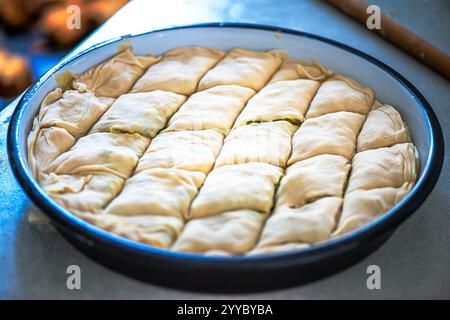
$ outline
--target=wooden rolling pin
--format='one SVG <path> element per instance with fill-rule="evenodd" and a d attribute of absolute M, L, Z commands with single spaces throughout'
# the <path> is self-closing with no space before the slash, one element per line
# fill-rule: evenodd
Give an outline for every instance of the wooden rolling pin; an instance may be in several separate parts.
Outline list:
<path fill-rule="evenodd" d="M 381 13 L 381 22 L 380 29 L 372 29 L 379 35 L 389 41 L 432 69 L 446 78 L 450 80 L 450 56 L 445 53 L 418 36 Z M 368 4 L 362 0 L 326 0 L 331 4 L 360 22 L 366 26 L 366 22 L 371 13 L 367 13 Z"/>

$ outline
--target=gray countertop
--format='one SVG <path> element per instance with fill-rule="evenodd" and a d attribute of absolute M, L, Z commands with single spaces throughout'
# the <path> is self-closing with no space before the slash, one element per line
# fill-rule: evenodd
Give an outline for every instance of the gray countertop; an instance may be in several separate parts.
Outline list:
<path fill-rule="evenodd" d="M 222 295 L 202 294 L 159 287 L 132 279 L 112 271 L 94 262 L 75 249 L 41 219 L 38 211 L 26 196 L 14 179 L 7 160 L 5 139 L 9 118 L 15 106 L 15 102 L 0 112 L 0 298 L 59 298 L 72 299 L 103 298 L 108 299 L 127 298 L 150 299 L 206 298 L 219 299 L 233 298 L 264 299 L 357 298 L 450 298 L 450 183 L 450 165 L 446 160 L 440 178 L 434 190 L 419 210 L 397 230 L 390 240 L 377 251 L 363 261 L 340 273 L 312 283 L 283 290 L 243 295 Z M 450 86 L 449 82 L 325 3 L 319 0 L 289 1 L 234 1 L 230 0 L 204 1 L 154 1 L 136 0 L 120 11 L 75 51 L 81 50 L 95 43 L 118 35 L 138 32 L 169 25 L 216 21 L 256 22 L 294 28 L 331 38 L 361 50 L 383 61 L 401 73 L 419 89 L 432 105 L 442 126 L 446 142 L 450 141 Z M 369 2 L 378 5 L 391 16 L 448 53 L 450 49 L 450 21 L 448 17 L 450 10 L 450 0 L 379 0 Z M 66 267 L 73 264 L 81 267 L 82 290 L 67 290 L 66 285 Z M 371 263 L 381 267 L 381 290 L 368 290 L 366 284 L 366 269 Z M 450 155 L 447 148 L 446 159 Z"/>

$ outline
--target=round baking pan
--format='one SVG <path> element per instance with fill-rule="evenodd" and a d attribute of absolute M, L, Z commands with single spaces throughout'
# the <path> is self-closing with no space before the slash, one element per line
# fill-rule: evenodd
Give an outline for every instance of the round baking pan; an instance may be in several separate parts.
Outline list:
<path fill-rule="evenodd" d="M 133 35 L 127 35 L 98 44 L 55 66 L 30 87 L 21 99 L 11 118 L 7 139 L 10 164 L 19 183 L 34 203 L 49 216 L 57 229 L 77 248 L 94 259 L 111 268 L 134 277 L 162 285 L 198 291 L 229 292 L 243 292 L 267 290 L 291 286 L 317 279 L 343 269 L 360 260 L 378 248 L 395 230 L 397 226 L 418 209 L 431 191 L 437 180 L 443 163 L 444 147 L 442 132 L 436 116 L 429 104 L 418 90 L 396 71 L 373 57 L 343 44 L 315 35 L 293 30 L 271 26 L 239 23 L 210 23 L 175 27 Z M 409 127 L 415 144 L 418 148 L 421 164 L 420 174 L 416 184 L 409 194 L 389 212 L 365 226 L 340 237 L 302 249 L 265 255 L 226 257 L 173 252 L 152 247 L 125 239 L 97 228 L 77 218 L 46 195 L 32 175 L 27 164 L 27 138 L 34 118 L 45 95 L 57 86 L 54 76 L 66 70 L 79 73 L 113 56 L 122 44 L 132 45 L 136 54 L 160 54 L 172 48 L 194 45 L 228 50 L 234 47 L 241 47 L 254 50 L 281 49 L 287 51 L 292 59 L 314 59 L 336 72 L 343 73 L 372 88 L 378 100 L 395 106 Z"/>

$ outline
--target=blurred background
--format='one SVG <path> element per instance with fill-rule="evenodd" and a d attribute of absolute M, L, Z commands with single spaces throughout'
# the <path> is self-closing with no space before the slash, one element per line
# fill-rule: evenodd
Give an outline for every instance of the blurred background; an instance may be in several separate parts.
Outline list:
<path fill-rule="evenodd" d="M 127 0 L 0 0 L 0 110 L 29 86 L 32 81 L 36 79 L 56 63 L 69 51 L 129 1 Z"/>

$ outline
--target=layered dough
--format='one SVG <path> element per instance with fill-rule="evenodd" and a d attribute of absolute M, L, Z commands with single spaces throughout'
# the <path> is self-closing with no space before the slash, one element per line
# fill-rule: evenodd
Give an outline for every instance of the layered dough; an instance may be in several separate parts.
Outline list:
<path fill-rule="evenodd" d="M 180 234 L 183 228 L 183 221 L 175 216 L 144 215 L 126 216 L 105 213 L 99 214 L 87 214 L 83 213 L 78 216 L 99 228 L 125 238 L 159 248 L 168 248 Z"/>
<path fill-rule="evenodd" d="M 217 49 L 186 47 L 171 50 L 160 57 L 135 55 L 128 49 L 80 75 L 65 73 L 60 82 L 67 90 L 55 89 L 44 98 L 28 139 L 28 153 L 31 170 L 45 192 L 63 207 L 94 226 L 130 240 L 168 250 L 220 256 L 269 254 L 308 248 L 366 225 L 386 213 L 402 200 L 413 187 L 419 173 L 418 155 L 402 117 L 395 109 L 376 100 L 371 89 L 346 76 L 337 74 L 314 62 L 291 60 L 281 51 L 257 51 L 235 48 L 226 53 Z"/>
<path fill-rule="evenodd" d="M 97 97 L 88 92 L 84 93 L 80 93 L 74 90 L 68 90 L 63 93 L 61 97 L 54 102 L 48 105 L 42 106 L 39 114 L 40 126 L 42 128 L 56 127 L 66 129 L 70 134 L 76 138 L 78 138 L 86 134 L 91 127 L 108 108 L 113 103 L 114 99 L 110 98 Z"/>
<path fill-rule="evenodd" d="M 351 112 L 335 112 L 306 120 L 295 134 L 292 141 L 293 147 L 292 157 L 289 160 L 289 164 L 321 154 L 330 154 L 339 155 L 351 160 L 354 153 L 357 137 L 365 119 L 363 115 Z"/>
<path fill-rule="evenodd" d="M 335 236 L 342 235 L 367 224 L 374 220 L 376 218 L 386 213 L 405 197 L 409 191 L 411 186 L 410 184 L 406 184 L 398 188 L 389 187 L 366 190 L 359 190 L 346 194 L 342 212 L 337 229 L 333 235 Z"/>
<path fill-rule="evenodd" d="M 357 144 L 357 152 L 373 149 L 391 146 L 395 144 L 402 143 L 411 142 L 409 131 L 402 119 L 400 114 L 391 105 L 383 105 L 370 111 L 367 117 L 367 119 L 358 137 Z"/>
<path fill-rule="evenodd" d="M 284 61 L 278 71 L 274 74 L 269 83 L 286 80 L 309 79 L 311 80 L 322 81 L 332 74 L 332 72 L 324 67 L 316 63 L 309 63 L 302 61 L 294 61 Z"/>
<path fill-rule="evenodd" d="M 106 172 L 111 173 L 125 179 L 129 177 L 133 171 L 140 157 L 147 147 L 149 140 L 137 134 L 98 133 L 93 133 L 79 139 L 72 148 L 58 157 L 45 168 L 45 172 L 60 174 L 82 174 L 96 172 Z"/>
<path fill-rule="evenodd" d="M 105 209 L 107 213 L 122 215 L 164 215 L 182 218 L 186 216 L 192 199 L 197 193 L 197 191 L 205 179 L 205 173 L 176 169 L 157 169 L 151 169 L 140 172 L 128 179 L 121 192 Z"/>
<path fill-rule="evenodd" d="M 417 151 L 412 143 L 406 143 L 402 144 L 397 144 L 391 147 L 375 149 L 357 153 L 353 159 L 352 164 L 352 171 L 346 192 L 351 192 L 357 190 L 363 190 L 387 187 L 392 187 L 397 188 L 405 184 L 412 185 L 416 180 L 418 172 L 418 156 Z"/>
<path fill-rule="evenodd" d="M 174 245 L 172 249 L 176 251 L 202 253 L 214 253 L 221 252 L 231 254 L 243 254 L 253 248 L 258 238 L 265 216 L 259 212 L 248 210 L 235 210 L 203 218 L 193 219 L 187 223 L 183 232 Z"/>
<path fill-rule="evenodd" d="M 33 129 L 28 137 L 28 161 L 33 175 L 39 180 L 42 173 L 42 169 L 48 166 L 48 164 L 61 154 L 66 151 L 75 143 L 76 139 L 63 128 L 53 127 L 39 129 L 39 124 L 37 119 L 34 119 L 33 125 Z"/>
<path fill-rule="evenodd" d="M 300 243 L 311 244 L 321 242 L 329 239 L 335 227 L 337 218 L 340 212 L 342 201 L 341 197 L 325 197 L 315 201 L 296 208 L 291 208 L 287 206 L 280 206 L 275 209 L 272 215 L 267 221 L 259 242 L 257 247 L 262 247 L 280 245 L 287 243 Z"/>
<path fill-rule="evenodd" d="M 322 197 L 329 196 L 342 197 L 350 166 L 348 159 L 340 156 L 327 154 L 313 157 L 296 163 L 289 167 L 286 171 L 285 177 L 281 181 L 276 197 L 277 206 L 287 206 L 293 208 L 299 207 L 308 202 L 311 202 Z"/>
<path fill-rule="evenodd" d="M 157 91 L 148 92 L 125 94 L 119 97 L 115 102 L 93 127 L 91 132 L 129 133 L 137 133 L 145 137 L 152 138 L 165 126 L 168 120 L 178 109 L 186 99 L 184 96 L 166 91 L 156 90 Z"/>
<path fill-rule="evenodd" d="M 107 110 L 114 100 L 110 98 L 100 98 L 96 97 L 91 93 L 79 93 L 73 90 L 69 90 L 63 93 L 61 89 L 57 89 L 48 94 L 43 101 L 38 115 L 33 122 L 33 127 L 28 139 L 28 160 L 33 173 L 37 178 L 40 171 L 59 155 L 67 150 L 75 143 L 76 139 L 86 134 L 91 127 L 106 110 Z"/>
<path fill-rule="evenodd" d="M 170 120 L 168 126 L 167 131 L 180 130 L 191 130 L 214 129 L 226 133 L 232 126 L 236 118 L 244 107 L 247 101 L 255 92 L 251 89 L 235 85 L 223 85 L 193 94 L 174 116 Z"/>
<path fill-rule="evenodd" d="M 352 172 L 350 176 L 344 200 L 343 211 L 335 235 L 340 235 L 348 232 L 367 224 L 388 211 L 404 198 L 409 191 L 413 186 L 418 174 L 419 164 L 417 151 L 415 147 L 412 143 L 404 143 L 402 144 L 396 144 L 390 147 L 367 150 L 356 154 L 352 162 Z"/>
<path fill-rule="evenodd" d="M 265 52 L 248 50 L 237 48 L 227 53 L 224 59 L 219 62 L 216 66 L 206 73 L 199 83 L 198 90 L 202 90 L 221 85 L 227 85 L 231 84 L 238 85 L 250 88 L 256 91 L 260 90 L 269 80 L 282 63 L 283 53 L 276 51 Z"/>
<path fill-rule="evenodd" d="M 40 183 L 46 193 L 54 200 L 71 212 L 78 214 L 84 214 L 88 213 L 93 214 L 97 213 L 119 193 L 123 185 L 124 179 L 111 173 L 103 172 L 79 174 L 59 174 L 51 173 L 47 175 L 42 175 Z"/>
<path fill-rule="evenodd" d="M 189 218 L 198 218 L 234 210 L 243 209 L 247 209 L 265 213 L 270 212 L 273 204 L 273 198 L 275 191 L 275 186 L 278 182 L 282 174 L 281 168 L 264 163 L 251 162 L 243 164 L 222 166 L 210 172 L 204 183 L 199 193 L 192 203 L 191 209 L 189 213 Z"/>
<path fill-rule="evenodd" d="M 150 67 L 147 71 L 137 82 L 133 87 L 132 92 L 148 92 L 154 90 L 162 90 L 169 91 L 185 95 L 189 95 L 196 91 L 197 85 L 202 76 L 222 58 L 225 53 L 221 50 L 197 47 L 188 47 L 186 48 L 177 48 L 170 51 L 163 55 L 162 60 Z"/>
<path fill-rule="evenodd" d="M 250 162 L 263 162 L 284 168 L 291 152 L 291 138 L 297 127 L 286 121 L 276 121 L 272 122 L 255 123 L 233 129 L 226 138 L 222 149 L 219 156 L 216 161 L 216 167 L 233 164 L 238 164 Z"/>
<path fill-rule="evenodd" d="M 236 121 L 235 127 L 240 126 L 254 122 L 265 122 L 279 120 L 285 120 L 299 126 L 303 120 L 307 109 L 314 95 L 319 87 L 319 83 L 316 81 L 299 79 L 299 80 L 279 81 L 268 85 L 255 95 L 249 102 L 247 106 L 240 115 Z"/>
<path fill-rule="evenodd" d="M 151 55 L 147 56 L 135 56 L 130 49 L 126 49 L 109 60 L 87 71 L 79 76 L 73 83 L 73 87 L 81 92 L 89 91 L 97 96 L 104 97 L 112 97 L 116 98 L 123 94 L 127 93 L 135 83 L 144 73 L 149 66 L 157 62 L 160 59 Z"/>
<path fill-rule="evenodd" d="M 371 108 L 374 100 L 374 95 L 371 89 L 363 86 L 351 78 L 340 75 L 335 75 L 322 84 L 310 105 L 306 118 L 314 118 L 325 114 L 342 111 L 354 112 L 366 115 Z"/>
<path fill-rule="evenodd" d="M 201 130 L 199 131 L 182 131 L 164 132 L 158 135 L 151 143 L 146 152 L 140 160 L 135 172 L 137 173 L 147 169 L 160 168 L 173 168 L 194 171 L 199 171 L 207 174 L 212 168 L 223 143 L 223 135 L 213 130 Z"/>

